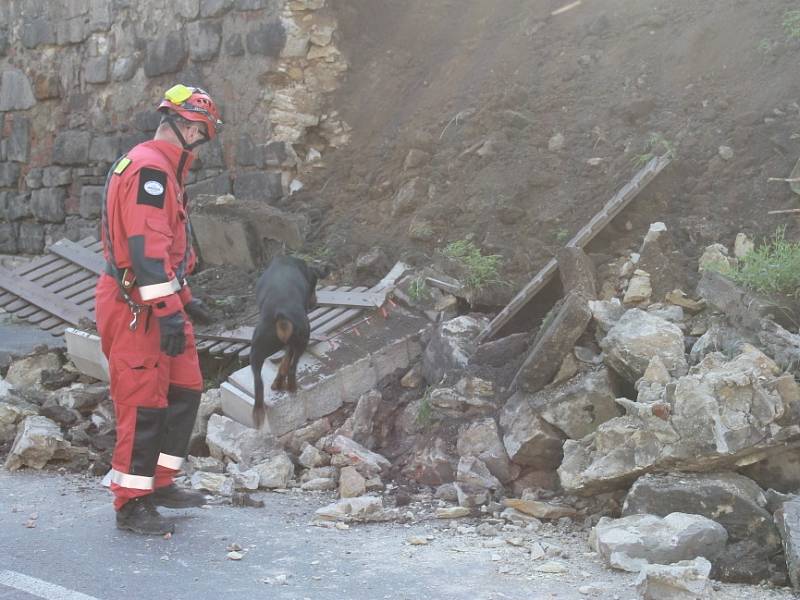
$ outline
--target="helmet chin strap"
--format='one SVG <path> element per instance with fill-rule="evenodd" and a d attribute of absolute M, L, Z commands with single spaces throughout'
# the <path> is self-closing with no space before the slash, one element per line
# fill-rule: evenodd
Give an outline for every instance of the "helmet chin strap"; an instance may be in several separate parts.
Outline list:
<path fill-rule="evenodd" d="M 179 184 L 182 184 L 182 180 L 184 167 L 189 157 L 189 153 L 194 149 L 209 140 L 208 136 L 205 135 L 200 139 L 190 144 L 188 144 L 176 122 L 172 115 L 165 115 L 165 119 L 175 135 L 178 139 L 183 149 L 177 170 L 177 175 Z"/>

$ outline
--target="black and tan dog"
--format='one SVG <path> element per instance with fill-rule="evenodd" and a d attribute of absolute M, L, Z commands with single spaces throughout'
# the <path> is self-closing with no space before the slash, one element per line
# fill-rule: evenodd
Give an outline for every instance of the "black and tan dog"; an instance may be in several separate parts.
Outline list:
<path fill-rule="evenodd" d="M 285 354 L 279 365 L 278 372 L 271 386 L 271 390 L 295 392 L 297 388 L 296 371 L 299 359 L 307 347 L 310 335 L 310 326 L 307 314 L 316 304 L 315 290 L 318 278 L 324 278 L 330 273 L 327 267 L 310 266 L 300 259 L 286 256 L 278 256 L 272 259 L 257 283 L 256 294 L 260 317 L 252 338 L 250 362 L 254 380 L 255 401 L 253 409 L 253 418 L 257 428 L 262 425 L 265 417 L 264 388 L 261 372 L 264 360 L 284 347 Z"/>

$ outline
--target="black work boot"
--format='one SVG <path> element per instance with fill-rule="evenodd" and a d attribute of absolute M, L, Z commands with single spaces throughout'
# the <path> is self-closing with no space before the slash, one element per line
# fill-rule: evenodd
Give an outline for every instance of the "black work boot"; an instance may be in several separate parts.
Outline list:
<path fill-rule="evenodd" d="M 116 514 L 116 524 L 118 529 L 129 530 L 136 533 L 146 535 L 162 535 L 174 532 L 174 524 L 163 518 L 158 512 L 150 495 L 130 499 Z"/>
<path fill-rule="evenodd" d="M 169 508 L 184 508 L 199 507 L 205 505 L 205 495 L 199 491 L 182 489 L 174 484 L 156 489 L 151 496 L 152 500 L 155 505 Z"/>

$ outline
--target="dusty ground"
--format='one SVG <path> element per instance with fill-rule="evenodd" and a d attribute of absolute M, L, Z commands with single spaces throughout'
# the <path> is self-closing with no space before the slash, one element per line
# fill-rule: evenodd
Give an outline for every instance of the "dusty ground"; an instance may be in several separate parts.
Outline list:
<path fill-rule="evenodd" d="M 765 215 L 765 210 L 795 207 L 798 201 L 785 184 L 767 183 L 768 176 L 788 176 L 799 154 L 798 127 L 800 82 L 794 77 L 800 45 L 782 26 L 785 11 L 798 8 L 796 1 L 586 0 L 574 10 L 551 16 L 566 0 L 451 0 L 395 2 L 391 0 L 335 0 L 331 3 L 340 23 L 340 43 L 352 68 L 332 104 L 354 128 L 352 145 L 325 155 L 325 167 L 305 176 L 308 186 L 292 202 L 295 209 L 310 211 L 321 224 L 309 244 L 310 251 L 332 257 L 340 267 L 348 267 L 359 254 L 377 245 L 393 260 L 402 258 L 426 265 L 435 250 L 456 239 L 471 238 L 485 250 L 504 256 L 503 277 L 513 283 L 503 294 L 510 296 L 634 174 L 654 132 L 668 143 L 656 143 L 655 153 L 674 152 L 675 162 L 620 219 L 593 250 L 607 253 L 636 246 L 650 221 L 664 220 L 691 257 L 711 241 L 731 243 L 738 230 L 766 236 L 785 223 L 791 238 L 800 232 L 793 218 Z M 410 214 L 390 214 L 395 190 L 415 176 L 430 192 Z M 419 166 L 404 171 L 403 162 L 411 148 L 430 154 Z M 411 222 L 429 227 L 429 239 L 409 239 Z M 548 150 L 550 138 L 563 134 L 563 149 Z M 733 148 L 733 159 L 720 158 L 719 146 Z M 473 150 L 486 141 L 484 157 Z"/>
<path fill-rule="evenodd" d="M 431 598 L 446 600 L 511 600 L 596 598 L 606 600 L 629 600 L 636 597 L 633 575 L 611 571 L 603 567 L 587 547 L 585 531 L 562 530 L 546 525 L 536 532 L 508 529 L 488 538 L 475 532 L 482 520 L 413 520 L 408 524 L 397 523 L 354 525 L 345 530 L 316 527 L 312 523 L 313 511 L 331 501 L 330 496 L 306 493 L 260 494 L 267 507 L 259 509 L 215 505 L 205 509 L 169 511 L 176 521 L 176 534 L 170 539 L 137 537 L 114 529 L 110 497 L 95 478 L 26 472 L 10 475 L 0 470 L 0 517 L 2 565 L 0 569 L 0 599 L 26 600 L 33 597 L 11 586 L 32 577 L 41 591 L 43 582 L 89 595 L 84 600 L 114 598 L 122 590 L 137 597 L 188 599 L 267 597 L 277 599 L 356 600 Z M 720 600 L 787 600 L 794 597 L 790 591 L 724 584 L 716 597 Z M 532 561 L 528 550 L 534 541 L 548 549 L 548 558 Z M 536 568 L 550 561 L 564 565 L 565 573 L 539 573 Z M 232 543 L 241 547 L 244 558 L 237 562 L 225 558 Z M 427 538 L 428 545 L 409 545 L 411 536 Z M 412 504 L 409 510 L 424 515 L 424 507 Z M 72 598 L 63 592 L 58 598 Z"/>

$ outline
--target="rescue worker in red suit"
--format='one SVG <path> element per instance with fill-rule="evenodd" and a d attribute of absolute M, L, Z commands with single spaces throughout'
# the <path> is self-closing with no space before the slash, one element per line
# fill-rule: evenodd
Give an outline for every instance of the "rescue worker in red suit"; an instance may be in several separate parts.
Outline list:
<path fill-rule="evenodd" d="M 103 241 L 107 266 L 96 287 L 96 318 L 103 351 L 109 362 L 111 396 L 114 402 L 117 424 L 117 437 L 110 475 L 117 527 L 150 536 L 173 532 L 174 525 L 160 514 L 155 506 L 180 508 L 203 505 L 205 497 L 199 492 L 178 488 L 173 480 L 185 459 L 203 385 L 190 317 L 199 322 L 210 322 L 210 312 L 202 301 L 194 299 L 184 277 L 193 270 L 195 259 L 192 247 L 184 182 L 198 145 L 214 138 L 222 124 L 217 106 L 204 90 L 178 85 L 168 90 L 158 109 L 163 116 L 153 139 L 138 145 L 114 164 L 107 178 L 103 220 Z"/>

